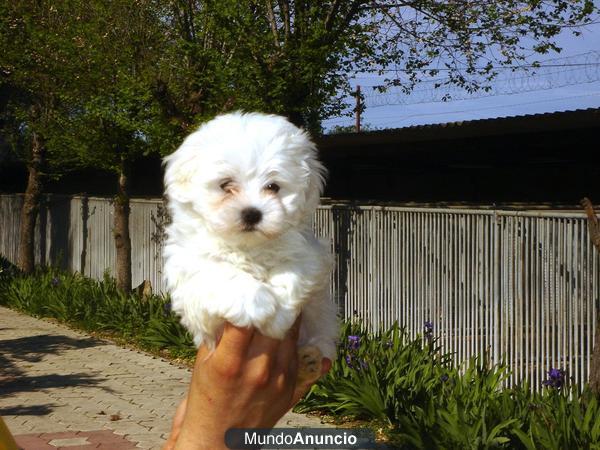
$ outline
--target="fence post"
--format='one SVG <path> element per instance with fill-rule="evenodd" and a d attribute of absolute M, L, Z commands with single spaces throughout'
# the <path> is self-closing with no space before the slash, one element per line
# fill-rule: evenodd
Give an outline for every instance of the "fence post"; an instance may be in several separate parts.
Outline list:
<path fill-rule="evenodd" d="M 501 242 L 500 238 L 501 232 L 501 217 L 494 211 L 493 221 L 494 225 L 493 229 L 494 237 L 493 279 L 494 281 L 493 296 L 493 340 L 494 344 L 493 353 L 493 364 L 498 364 L 500 360 L 500 331 L 501 326 L 500 321 L 501 307 L 501 269 L 500 271 L 501 261 L 500 250 Z"/>

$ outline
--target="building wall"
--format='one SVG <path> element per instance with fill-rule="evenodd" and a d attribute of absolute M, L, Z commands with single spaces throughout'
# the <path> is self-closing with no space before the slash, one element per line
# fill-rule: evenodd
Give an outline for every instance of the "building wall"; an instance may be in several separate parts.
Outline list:
<path fill-rule="evenodd" d="M 393 202 L 436 202 L 492 204 L 506 203 L 555 204 L 577 205 L 581 197 L 600 198 L 600 152 L 594 151 L 600 128 L 516 135 L 504 135 L 435 140 L 435 136 L 425 142 L 389 143 L 365 140 L 352 145 L 339 142 L 323 149 L 322 157 L 330 172 L 328 180 L 327 195 L 333 199 L 374 200 Z M 339 145 L 344 145 L 344 152 L 333 149 Z"/>
<path fill-rule="evenodd" d="M 321 136 L 316 139 L 321 158 L 330 172 L 325 195 L 335 200 L 366 201 L 384 203 L 440 203 L 497 205 L 509 203 L 542 204 L 576 206 L 582 197 L 587 196 L 593 200 L 600 199 L 600 153 L 597 145 L 600 134 L 600 109 L 586 110 L 428 126 L 355 134 Z M 67 173 L 59 180 L 47 182 L 46 192 L 67 194 L 80 193 L 103 196 L 114 195 L 117 184 L 115 174 L 89 169 L 85 171 Z M 133 195 L 140 197 L 160 197 L 163 193 L 161 160 L 157 155 L 140 159 L 134 165 L 130 181 Z M 3 165 L 0 161 L 0 192 L 19 192 L 25 188 L 25 173 L 22 167 Z"/>

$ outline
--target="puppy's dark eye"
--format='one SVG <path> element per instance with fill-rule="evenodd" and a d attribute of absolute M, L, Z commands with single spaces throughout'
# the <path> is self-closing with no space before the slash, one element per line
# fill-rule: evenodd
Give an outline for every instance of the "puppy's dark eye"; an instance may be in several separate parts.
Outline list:
<path fill-rule="evenodd" d="M 233 181 L 229 179 L 225 179 L 227 180 L 223 180 L 219 186 L 223 191 L 228 192 L 231 190 L 233 183 Z"/>
<path fill-rule="evenodd" d="M 269 183 L 263 188 L 266 190 L 275 193 L 279 192 L 280 188 L 280 187 L 278 184 L 274 183 Z"/>

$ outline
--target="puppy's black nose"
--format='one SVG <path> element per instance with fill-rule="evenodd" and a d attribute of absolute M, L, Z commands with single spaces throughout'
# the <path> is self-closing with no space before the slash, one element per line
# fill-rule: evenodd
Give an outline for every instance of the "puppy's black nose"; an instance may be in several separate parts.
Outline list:
<path fill-rule="evenodd" d="M 249 226 L 253 226 L 257 224 L 261 221 L 262 217 L 262 212 L 254 207 L 249 207 L 241 210 L 241 215 L 244 225 Z"/>

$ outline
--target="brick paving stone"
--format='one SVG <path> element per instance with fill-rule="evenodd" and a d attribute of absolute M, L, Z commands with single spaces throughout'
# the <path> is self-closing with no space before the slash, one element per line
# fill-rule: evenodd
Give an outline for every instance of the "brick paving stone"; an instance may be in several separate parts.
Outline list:
<path fill-rule="evenodd" d="M 101 431 L 82 432 L 70 431 L 72 432 L 50 433 L 20 435 L 14 436 L 17 443 L 25 450 L 71 450 L 82 449 L 89 450 L 93 449 L 116 450 L 120 449 L 127 450 L 136 448 L 137 441 L 120 436 L 109 430 L 99 430 Z"/>
<path fill-rule="evenodd" d="M 186 393 L 191 374 L 190 370 L 163 359 L 97 339 L 47 320 L 40 320 L 0 307 L 0 354 L 8 363 L 3 369 L 4 382 L 0 383 L 0 413 L 20 444 L 27 450 L 57 450 L 49 445 L 47 436 L 87 436 L 92 445 L 80 446 L 88 449 L 96 447 L 102 450 L 159 449 L 168 435 L 175 408 Z M 318 419 L 288 412 L 277 426 L 323 426 Z M 116 421 L 109 420 L 114 413 L 122 418 Z M 64 447 L 71 450 L 76 447 Z"/>
<path fill-rule="evenodd" d="M 5 422 L 13 434 L 29 434 L 35 432 L 39 433 L 55 431 L 58 429 L 67 430 L 65 426 L 60 424 L 52 423 L 49 421 L 39 418 L 33 418 L 30 416 L 28 416 L 24 423 L 19 425 L 19 421 L 12 422 L 6 419 Z"/>
<path fill-rule="evenodd" d="M 77 432 L 67 431 L 69 432 L 67 432 L 44 433 L 39 436 L 48 440 L 48 443 L 50 440 L 61 439 L 66 439 L 71 438 L 75 435 L 77 435 Z"/>
<path fill-rule="evenodd" d="M 146 433 L 150 431 L 150 427 L 146 427 L 141 425 L 133 420 L 121 420 L 110 423 L 110 428 L 114 430 L 118 434 L 126 435 L 135 434 L 142 434 Z"/>
<path fill-rule="evenodd" d="M 157 443 L 162 441 L 161 437 L 162 433 L 148 432 L 147 433 L 137 434 L 131 434 L 125 435 L 125 438 L 138 443 L 137 446 L 144 448 L 150 448 L 156 445 Z"/>
<path fill-rule="evenodd" d="M 38 437 L 38 435 L 33 436 L 31 435 L 16 435 L 15 440 L 18 446 L 24 450 L 56 450 L 56 448 L 49 445 L 42 439 Z"/>
<path fill-rule="evenodd" d="M 63 447 L 86 446 L 90 445 L 86 437 L 70 437 L 72 438 L 58 439 L 54 439 L 48 442 L 49 445 L 56 447 Z"/>
<path fill-rule="evenodd" d="M 98 431 L 93 431 L 86 433 L 78 433 L 78 435 L 83 434 L 87 437 L 90 442 L 95 443 L 102 443 L 106 444 L 113 443 L 121 443 L 123 440 L 123 436 L 115 434 L 112 430 L 100 430 Z"/>
<path fill-rule="evenodd" d="M 115 444 L 105 445 L 101 444 L 98 448 L 98 450 L 133 450 L 137 448 L 139 448 L 134 445 L 126 443 L 122 443 L 120 444 Z M 67 450 L 69 449 L 64 449 Z"/>
<path fill-rule="evenodd" d="M 52 446 L 54 449 L 59 450 L 92 450 L 92 449 L 96 450 L 99 446 L 100 445 L 95 445 L 93 446 L 89 444 L 85 444 L 83 445 L 79 445 L 71 446 L 73 445 L 63 446 Z"/>

